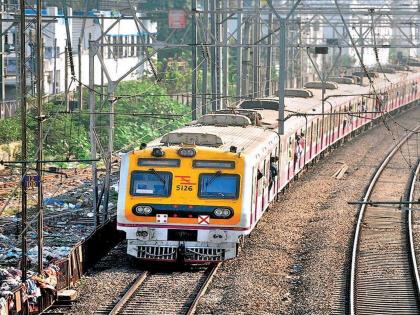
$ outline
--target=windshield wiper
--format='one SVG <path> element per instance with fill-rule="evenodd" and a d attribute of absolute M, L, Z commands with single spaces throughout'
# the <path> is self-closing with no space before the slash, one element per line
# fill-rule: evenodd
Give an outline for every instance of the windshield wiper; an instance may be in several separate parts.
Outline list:
<path fill-rule="evenodd" d="M 216 178 L 222 174 L 222 173 L 220 170 L 218 171 L 207 181 L 206 186 L 206 187 L 212 183 Z"/>
<path fill-rule="evenodd" d="M 161 177 L 161 176 L 155 169 L 152 168 L 148 170 L 153 174 L 165 185 L 166 185 L 166 183 L 165 179 Z"/>

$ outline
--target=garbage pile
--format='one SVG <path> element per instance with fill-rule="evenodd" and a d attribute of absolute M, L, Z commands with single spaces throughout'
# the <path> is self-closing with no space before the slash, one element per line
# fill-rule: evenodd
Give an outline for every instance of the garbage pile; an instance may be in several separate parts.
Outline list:
<path fill-rule="evenodd" d="M 27 279 L 23 284 L 22 281 L 22 275 L 21 270 L 11 267 L 0 269 L 0 315 L 7 314 L 13 311 L 17 311 L 14 297 L 15 296 L 14 291 L 20 288 L 20 300 L 22 304 L 27 304 L 29 312 L 38 312 L 38 299 L 41 295 L 41 289 L 49 290 L 54 294 L 56 293 L 57 279 L 59 268 L 52 263 L 48 268 L 44 269 L 43 273 L 39 275 L 29 271 Z"/>

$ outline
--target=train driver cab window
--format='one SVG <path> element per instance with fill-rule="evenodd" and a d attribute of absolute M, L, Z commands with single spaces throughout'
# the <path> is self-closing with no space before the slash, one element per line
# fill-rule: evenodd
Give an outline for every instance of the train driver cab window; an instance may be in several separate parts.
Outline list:
<path fill-rule="evenodd" d="M 153 168 L 148 171 L 136 171 L 132 172 L 131 181 L 131 195 L 138 196 L 155 196 L 164 197 L 170 195 L 172 179 L 172 174 L 169 172 L 165 172 L 155 171 Z"/>
<path fill-rule="evenodd" d="M 205 198 L 222 199 L 237 199 L 239 192 L 239 175 L 233 174 L 224 174 L 219 171 L 215 173 L 209 174 L 200 174 L 199 179 L 199 197 Z"/>

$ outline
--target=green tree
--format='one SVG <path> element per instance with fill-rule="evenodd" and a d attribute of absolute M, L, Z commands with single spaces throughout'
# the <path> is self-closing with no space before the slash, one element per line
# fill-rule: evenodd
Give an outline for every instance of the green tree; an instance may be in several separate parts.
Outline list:
<path fill-rule="evenodd" d="M 144 80 L 140 81 L 126 81 L 121 83 L 117 89 L 117 95 L 142 95 L 135 98 L 131 98 L 122 97 L 115 105 L 117 114 L 115 120 L 115 149 L 118 150 L 129 146 L 134 147 L 138 146 L 143 142 L 147 142 L 186 123 L 189 118 L 189 108 L 167 96 L 167 92 L 165 88 L 150 80 Z M 181 115 L 181 117 L 170 119 L 160 119 L 155 117 L 139 116 L 131 116 L 132 113 L 141 113 L 171 115 Z"/>

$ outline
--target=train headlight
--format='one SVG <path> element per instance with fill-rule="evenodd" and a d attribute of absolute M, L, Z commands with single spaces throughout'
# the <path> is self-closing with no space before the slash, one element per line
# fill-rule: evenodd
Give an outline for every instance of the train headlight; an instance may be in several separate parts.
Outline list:
<path fill-rule="evenodd" d="M 134 213 L 137 215 L 149 215 L 151 214 L 153 210 L 152 207 L 148 206 L 141 205 L 134 207 Z"/>
<path fill-rule="evenodd" d="M 166 154 L 165 153 L 161 148 L 157 147 L 155 148 L 153 148 L 152 151 L 152 156 L 157 157 L 162 157 Z"/>
<path fill-rule="evenodd" d="M 181 148 L 176 152 L 182 157 L 194 157 L 196 154 L 196 152 L 194 148 Z"/>
<path fill-rule="evenodd" d="M 232 216 L 232 210 L 228 208 L 216 208 L 213 212 L 214 215 L 219 218 L 227 218 L 231 216 Z"/>

